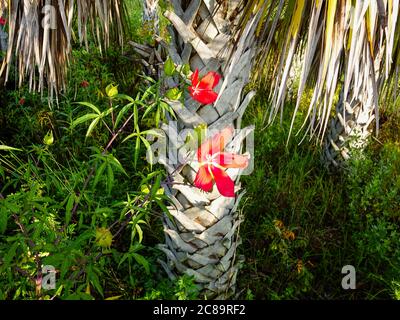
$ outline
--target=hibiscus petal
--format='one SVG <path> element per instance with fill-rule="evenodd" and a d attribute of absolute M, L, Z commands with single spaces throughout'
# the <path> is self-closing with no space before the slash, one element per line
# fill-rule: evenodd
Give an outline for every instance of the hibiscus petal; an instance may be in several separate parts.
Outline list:
<path fill-rule="evenodd" d="M 195 91 L 190 89 L 189 88 L 192 98 L 197 101 L 204 105 L 212 104 L 213 103 L 217 100 L 218 94 L 213 91 L 209 90 L 203 90 L 197 89 L 197 90 L 196 94 Z"/>
<path fill-rule="evenodd" d="M 205 105 L 214 103 L 217 100 L 218 94 L 212 90 L 218 83 L 221 77 L 218 73 L 212 71 L 208 72 L 206 76 L 199 81 L 199 71 L 197 68 L 193 73 L 191 78 L 192 84 L 189 88 L 189 92 L 193 99 Z"/>
<path fill-rule="evenodd" d="M 214 177 L 215 182 L 217 186 L 218 190 L 222 196 L 229 197 L 235 197 L 234 188 L 234 183 L 232 180 L 225 171 L 217 167 L 213 166 L 212 166 L 211 170 Z"/>
<path fill-rule="evenodd" d="M 217 86 L 219 82 L 221 77 L 218 73 L 211 71 L 210 70 L 200 81 L 199 88 L 202 89 L 206 89 L 211 90 Z"/>
<path fill-rule="evenodd" d="M 211 144 L 210 154 L 214 155 L 215 154 L 220 152 L 224 149 L 226 145 L 231 139 L 234 132 L 233 128 L 230 126 L 228 126 L 215 135 L 212 139 Z"/>
<path fill-rule="evenodd" d="M 220 152 L 224 149 L 225 145 L 229 142 L 233 134 L 233 128 L 231 127 L 226 127 L 221 131 L 213 136 L 213 137 L 206 140 L 199 148 L 197 153 L 199 162 L 205 162 L 206 160 L 207 155 L 212 155 Z"/>
<path fill-rule="evenodd" d="M 199 78 L 199 71 L 197 68 L 192 75 L 191 79 L 192 83 L 192 86 L 196 87 L 198 85 L 199 81 L 198 76 Z"/>
<path fill-rule="evenodd" d="M 211 191 L 213 184 L 212 176 L 207 167 L 205 166 L 201 166 L 198 171 L 195 179 L 194 184 L 196 187 L 201 189 L 207 192 Z"/>
<path fill-rule="evenodd" d="M 248 165 L 249 158 L 247 156 L 234 154 L 230 153 L 221 152 L 216 156 L 215 161 L 223 167 L 226 168 L 246 168 Z"/>

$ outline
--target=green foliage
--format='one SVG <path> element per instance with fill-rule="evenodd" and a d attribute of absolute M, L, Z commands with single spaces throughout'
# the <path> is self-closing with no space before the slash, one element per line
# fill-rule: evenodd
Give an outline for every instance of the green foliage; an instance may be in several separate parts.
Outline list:
<path fill-rule="evenodd" d="M 116 56 L 109 52 L 104 55 L 88 55 L 84 49 L 74 50 L 74 62 L 70 74 L 70 84 L 56 105 L 50 109 L 46 100 L 24 88 L 16 91 L 8 90 L 0 93 L 5 103 L 0 110 L 1 135 L 0 166 L 0 298 L 5 299 L 141 299 L 160 287 L 158 283 L 174 289 L 168 291 L 168 297 L 174 299 L 192 296 L 191 290 L 168 281 L 156 261 L 162 253 L 152 248 L 163 239 L 160 216 L 166 209 L 167 198 L 161 190 L 164 172 L 146 162 L 145 153 L 150 146 L 146 135 L 158 136 L 151 128 L 163 121 L 167 112 L 173 114 L 158 94 L 159 83 L 149 78 L 142 79 L 135 69 L 129 68 L 123 76 L 113 70 Z M 53 265 L 56 270 L 56 290 L 45 290 L 37 280 L 43 265 Z M 142 85 L 130 88 L 139 81 L 133 80 L 127 87 L 125 79 L 140 79 Z M 121 93 L 126 89 L 130 90 L 132 96 Z"/>
<path fill-rule="evenodd" d="M 168 58 L 165 62 L 164 67 L 164 74 L 167 76 L 173 76 L 176 69 L 173 61 L 169 56 Z"/>
<path fill-rule="evenodd" d="M 192 277 L 185 275 L 176 279 L 176 280 L 172 285 L 168 280 L 163 280 L 157 284 L 157 287 L 153 289 L 147 294 L 145 295 L 144 300 L 158 300 L 162 299 L 171 300 L 192 300 L 199 299 L 199 289 L 194 282 Z"/>
<path fill-rule="evenodd" d="M 242 297 L 246 299 L 246 291 L 250 290 L 255 299 L 351 299 L 398 298 L 400 273 L 399 217 L 400 189 L 399 181 L 400 153 L 397 137 L 389 134 L 393 128 L 384 124 L 378 140 L 373 140 L 362 158 L 357 156 L 344 175 L 329 175 L 320 163 L 319 149 L 305 142 L 298 146 L 301 136 L 285 146 L 289 125 L 286 121 L 263 130 L 263 116 L 264 100 L 260 97 L 248 110 L 246 116 L 247 122 L 256 124 L 255 147 L 255 171 L 249 176 L 243 177 L 247 197 L 242 203 L 244 219 L 241 229 L 243 244 L 239 249 L 246 258 L 246 262 L 238 277 L 239 287 L 245 289 Z M 354 265 L 357 273 L 357 290 L 343 290 L 341 286 L 341 268 L 347 264 Z M 302 125 L 300 118 L 295 124 L 295 130 Z M 398 123 L 396 115 L 392 115 L 394 123 Z"/>
<path fill-rule="evenodd" d="M 127 11 L 130 17 L 130 30 L 132 30 L 132 38 L 139 42 L 149 44 L 154 44 L 155 42 L 152 24 L 148 23 L 143 24 L 142 16 L 143 8 L 143 4 L 142 0 L 126 0 Z M 172 10 L 172 4 L 168 1 L 163 0 L 159 0 L 158 4 L 159 8 L 158 12 L 160 23 L 160 36 L 164 39 L 169 39 L 169 35 L 165 27 L 170 23 L 163 15 L 163 14 L 167 9 Z"/>

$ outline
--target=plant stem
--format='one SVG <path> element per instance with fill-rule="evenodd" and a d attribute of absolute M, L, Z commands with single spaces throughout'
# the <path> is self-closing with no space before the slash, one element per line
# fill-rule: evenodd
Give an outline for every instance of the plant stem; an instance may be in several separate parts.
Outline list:
<path fill-rule="evenodd" d="M 72 219 L 75 215 L 80 201 L 80 198 L 83 192 L 87 187 L 90 180 L 93 176 L 95 172 L 95 165 L 93 165 L 86 179 L 85 179 L 83 187 L 81 192 L 78 192 L 76 195 L 80 196 L 79 197 L 78 201 L 75 203 L 71 213 L 71 217 Z M 135 114 L 133 112 L 119 129 L 112 137 L 106 146 L 101 155 L 105 155 L 115 140 L 118 136 L 123 130 Z"/>

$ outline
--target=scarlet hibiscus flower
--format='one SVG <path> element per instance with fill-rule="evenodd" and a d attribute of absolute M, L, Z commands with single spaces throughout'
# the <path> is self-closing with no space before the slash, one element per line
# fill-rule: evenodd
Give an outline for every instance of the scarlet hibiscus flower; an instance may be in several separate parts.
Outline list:
<path fill-rule="evenodd" d="M 0 25 L 4 26 L 7 22 L 7 20 L 2 17 L 0 17 Z"/>
<path fill-rule="evenodd" d="M 85 80 L 81 82 L 80 85 L 81 87 L 86 88 L 89 86 L 89 83 Z"/>
<path fill-rule="evenodd" d="M 223 169 L 232 168 L 246 168 L 249 160 L 247 156 L 228 153 L 222 151 L 227 143 L 231 138 L 233 134 L 233 129 L 228 127 L 213 137 L 205 141 L 200 147 L 197 152 L 198 161 L 200 166 L 193 185 L 207 192 L 211 191 L 215 181 L 218 190 L 222 196 L 229 197 L 235 197 L 234 188 L 234 182 Z"/>
<path fill-rule="evenodd" d="M 218 94 L 212 90 L 218 85 L 218 84 L 221 77 L 218 73 L 211 71 L 206 74 L 200 81 L 199 78 L 199 71 L 200 70 L 196 69 L 191 78 L 192 84 L 189 88 L 189 92 L 193 99 L 205 105 L 210 104 L 216 101 Z"/>

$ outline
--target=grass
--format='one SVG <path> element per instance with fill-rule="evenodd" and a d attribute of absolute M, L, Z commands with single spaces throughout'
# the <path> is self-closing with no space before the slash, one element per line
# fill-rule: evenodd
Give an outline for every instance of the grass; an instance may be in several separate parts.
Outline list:
<path fill-rule="evenodd" d="M 398 225 L 400 197 L 398 174 L 400 153 L 396 118 L 383 124 L 379 142 L 372 140 L 364 155 L 363 159 L 350 164 L 348 173 L 331 175 L 326 172 L 319 159 L 320 148 L 310 143 L 297 144 L 302 136 L 295 138 L 285 147 L 289 125 L 289 114 L 285 115 L 282 125 L 278 123 L 266 129 L 262 129 L 266 103 L 259 98 L 247 113 L 247 124 L 256 123 L 255 146 L 255 169 L 252 175 L 242 178 L 248 195 L 241 206 L 245 220 L 241 228 L 243 243 L 240 249 L 247 259 L 239 276 L 239 287 L 245 295 L 257 299 L 385 299 L 395 297 L 398 291 L 400 246 L 396 239 L 400 234 Z M 344 275 L 340 272 L 345 265 L 352 265 L 356 268 L 357 290 L 343 290 L 341 284 Z M 295 127 L 302 125 L 298 119 Z"/>

